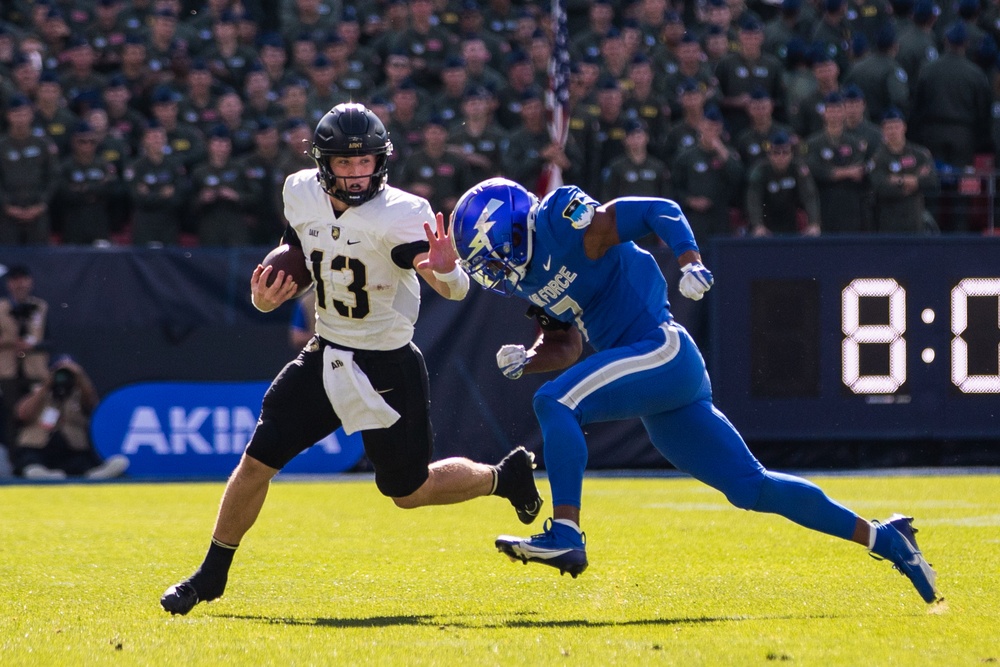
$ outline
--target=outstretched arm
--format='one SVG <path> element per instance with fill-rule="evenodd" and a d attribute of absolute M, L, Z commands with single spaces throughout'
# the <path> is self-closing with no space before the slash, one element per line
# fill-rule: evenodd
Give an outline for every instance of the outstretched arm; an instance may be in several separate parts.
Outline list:
<path fill-rule="evenodd" d="M 688 257 L 691 251 L 698 252 L 698 247 L 688 222 L 678 204 L 668 199 L 645 197 L 623 197 L 599 206 L 584 239 L 587 256 L 592 259 L 598 259 L 612 246 L 622 242 L 639 239 L 653 232 L 669 245 L 678 258 Z M 687 262 L 681 261 L 682 266 Z"/>
<path fill-rule="evenodd" d="M 652 231 L 670 246 L 676 256 L 680 257 L 691 250 L 698 251 L 698 247 L 690 226 L 679 204 L 669 199 L 649 197 L 622 197 L 609 202 L 602 207 L 614 215 L 616 227 L 622 241 L 641 239 Z"/>
<path fill-rule="evenodd" d="M 680 284 L 680 292 L 688 298 L 698 301 L 714 282 L 712 275 L 701 263 L 701 256 L 689 224 L 679 206 L 671 200 L 647 197 L 628 197 L 616 199 L 599 207 L 584 237 L 584 245 L 587 256 L 591 259 L 598 259 L 610 248 L 618 243 L 643 237 L 653 231 L 671 247 L 683 272 Z"/>
<path fill-rule="evenodd" d="M 618 198 L 599 207 L 584 237 L 584 247 L 589 259 L 598 259 L 613 246 L 623 242 L 641 238 L 653 232 L 670 245 L 682 267 L 693 262 L 700 262 L 701 256 L 687 220 L 676 203 L 666 199 L 639 197 Z"/>
<path fill-rule="evenodd" d="M 414 268 L 434 290 L 446 298 L 453 300 L 462 300 L 469 290 L 469 276 L 457 265 L 458 259 L 445 225 L 443 214 L 439 212 L 436 215 L 436 231 L 432 231 L 430 224 L 425 223 L 424 227 L 429 246 L 429 251 L 414 258 Z"/>

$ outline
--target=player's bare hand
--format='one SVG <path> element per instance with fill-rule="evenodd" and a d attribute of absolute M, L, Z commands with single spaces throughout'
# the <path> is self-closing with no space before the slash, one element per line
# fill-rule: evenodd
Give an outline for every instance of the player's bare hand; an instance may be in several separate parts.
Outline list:
<path fill-rule="evenodd" d="M 435 216 L 436 222 L 433 232 L 430 223 L 424 223 L 424 229 L 429 245 L 427 257 L 418 263 L 418 268 L 422 270 L 428 269 L 440 273 L 448 273 L 454 269 L 458 258 L 445 225 L 443 213 L 438 212 Z"/>
<path fill-rule="evenodd" d="M 270 286 L 266 286 L 274 267 L 270 266 L 265 267 L 258 264 L 251 277 L 251 295 L 254 306 L 262 312 L 268 312 L 273 310 L 296 294 L 298 287 L 294 280 L 283 271 L 279 270 L 275 279 Z"/>

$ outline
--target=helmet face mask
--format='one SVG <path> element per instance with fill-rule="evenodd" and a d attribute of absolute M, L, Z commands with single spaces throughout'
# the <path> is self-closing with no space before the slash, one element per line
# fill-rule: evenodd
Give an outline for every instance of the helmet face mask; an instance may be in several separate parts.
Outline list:
<path fill-rule="evenodd" d="M 516 182 L 501 178 L 491 178 L 472 188 L 461 197 L 452 214 L 450 227 L 452 241 L 463 269 L 484 288 L 510 297 L 526 274 L 533 252 L 534 218 L 538 199 Z"/>
<path fill-rule="evenodd" d="M 392 144 L 388 137 L 388 133 L 382 121 L 371 111 L 362 105 L 354 103 L 344 103 L 333 107 L 317 124 L 310 152 L 318 167 L 318 180 L 326 193 L 350 206 L 358 206 L 368 201 L 384 188 L 387 181 L 388 159 L 392 152 Z M 338 187 L 338 178 L 331 167 L 331 158 L 364 156 L 370 155 L 375 157 L 375 165 L 367 189 L 352 191 Z"/>

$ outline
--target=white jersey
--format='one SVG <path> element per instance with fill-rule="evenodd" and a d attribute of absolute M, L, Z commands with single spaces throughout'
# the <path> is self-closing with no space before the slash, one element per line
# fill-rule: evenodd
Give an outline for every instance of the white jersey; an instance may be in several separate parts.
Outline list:
<path fill-rule="evenodd" d="M 285 215 L 301 244 L 313 277 L 316 293 L 316 333 L 324 339 L 352 349 L 389 350 L 405 346 L 411 341 L 420 306 L 420 286 L 416 271 L 412 267 L 400 268 L 392 260 L 392 250 L 399 246 L 427 240 L 422 224 L 434 222 L 434 215 L 427 200 L 387 185 L 369 202 L 348 209 L 336 217 L 330 199 L 317 180 L 317 168 L 293 173 L 286 178 L 283 195 Z"/>

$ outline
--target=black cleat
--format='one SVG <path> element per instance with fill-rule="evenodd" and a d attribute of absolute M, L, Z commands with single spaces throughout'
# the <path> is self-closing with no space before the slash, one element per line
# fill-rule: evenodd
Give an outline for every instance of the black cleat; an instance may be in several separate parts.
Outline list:
<path fill-rule="evenodd" d="M 185 615 L 193 609 L 195 605 L 200 602 L 197 591 L 188 581 L 184 581 L 168 588 L 161 598 L 160 603 L 164 610 L 169 612 L 173 615 Z"/>
<path fill-rule="evenodd" d="M 535 483 L 533 471 L 535 467 L 534 454 L 528 451 L 523 447 L 518 447 L 510 452 L 496 467 L 498 480 L 496 494 L 507 498 L 515 509 L 519 520 L 525 524 L 530 524 L 538 517 L 543 505 L 543 501 L 539 494 Z"/>

